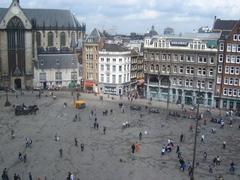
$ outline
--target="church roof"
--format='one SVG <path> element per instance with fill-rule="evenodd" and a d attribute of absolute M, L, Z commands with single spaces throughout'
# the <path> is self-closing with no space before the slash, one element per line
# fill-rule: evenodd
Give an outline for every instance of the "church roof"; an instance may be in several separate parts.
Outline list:
<path fill-rule="evenodd" d="M 226 20 L 216 19 L 216 21 L 214 23 L 213 27 L 213 31 L 218 30 L 232 30 L 235 25 L 238 21 L 236 20 Z"/>
<path fill-rule="evenodd" d="M 70 10 L 54 9 L 22 9 L 22 10 L 27 17 L 28 17 L 29 21 L 33 21 L 36 23 L 36 27 L 38 28 L 43 27 L 53 27 L 53 30 L 55 26 L 59 27 L 74 27 L 74 28 L 78 27 L 82 27 L 83 25 L 79 23 L 75 16 L 72 14 Z M 0 8 L 0 22 L 8 10 L 7 8 L 6 8 Z"/>

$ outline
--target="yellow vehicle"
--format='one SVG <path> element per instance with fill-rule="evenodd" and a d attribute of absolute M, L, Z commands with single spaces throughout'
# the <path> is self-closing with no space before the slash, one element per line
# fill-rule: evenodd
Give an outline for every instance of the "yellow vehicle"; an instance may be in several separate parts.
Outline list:
<path fill-rule="evenodd" d="M 86 102 L 83 100 L 78 100 L 74 102 L 74 107 L 78 109 L 82 109 L 86 107 Z"/>

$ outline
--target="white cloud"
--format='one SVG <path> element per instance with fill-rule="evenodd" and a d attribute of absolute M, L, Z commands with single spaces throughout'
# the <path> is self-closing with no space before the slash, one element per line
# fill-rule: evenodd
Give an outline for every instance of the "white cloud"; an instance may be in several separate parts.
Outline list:
<path fill-rule="evenodd" d="M 125 20 L 142 20 L 155 19 L 159 17 L 160 16 L 160 12 L 159 12 L 155 10 L 151 10 L 145 9 L 140 12 L 127 15 L 122 18 Z"/>

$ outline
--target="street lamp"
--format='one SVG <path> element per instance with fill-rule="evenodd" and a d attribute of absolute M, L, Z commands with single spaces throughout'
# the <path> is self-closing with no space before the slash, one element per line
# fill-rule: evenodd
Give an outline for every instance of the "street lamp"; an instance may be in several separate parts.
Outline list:
<path fill-rule="evenodd" d="M 6 87 L 6 98 L 5 107 L 11 106 L 11 104 L 8 99 L 8 89 Z"/>
<path fill-rule="evenodd" d="M 190 176 L 190 180 L 194 180 L 194 176 L 195 162 L 196 154 L 197 138 L 197 133 L 198 125 L 199 117 L 199 113 L 200 101 L 202 98 L 200 92 L 200 88 L 201 88 L 199 85 L 199 89 L 198 93 L 196 101 L 197 99 L 197 107 L 196 122 L 195 132 L 194 145 L 193 155 L 192 166 L 192 175 Z"/>

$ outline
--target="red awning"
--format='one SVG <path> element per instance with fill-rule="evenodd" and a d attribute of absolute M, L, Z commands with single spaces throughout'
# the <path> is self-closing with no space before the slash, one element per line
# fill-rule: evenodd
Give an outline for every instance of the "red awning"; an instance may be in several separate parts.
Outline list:
<path fill-rule="evenodd" d="M 85 81 L 84 84 L 85 87 L 93 87 L 94 86 L 94 82 L 92 81 Z"/>
<path fill-rule="evenodd" d="M 139 79 L 137 85 L 143 85 L 144 83 L 144 79 L 140 79 L 140 81 Z"/>

